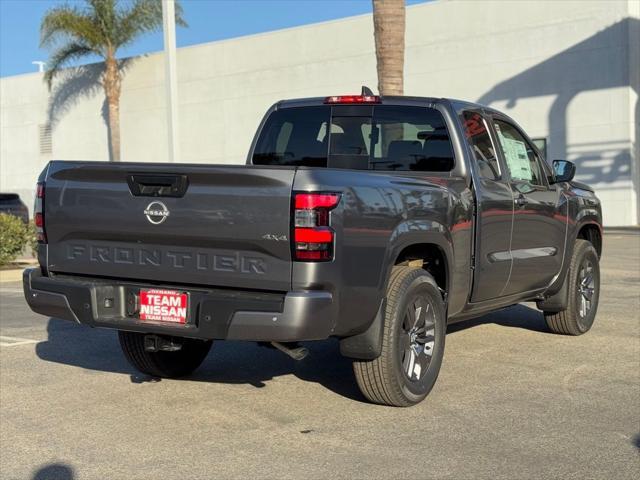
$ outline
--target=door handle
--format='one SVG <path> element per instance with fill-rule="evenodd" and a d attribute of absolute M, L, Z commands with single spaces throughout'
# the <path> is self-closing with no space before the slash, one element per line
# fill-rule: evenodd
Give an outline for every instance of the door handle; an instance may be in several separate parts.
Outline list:
<path fill-rule="evenodd" d="M 135 196 L 160 197 L 175 197 L 179 198 L 184 196 L 188 187 L 189 183 L 187 175 L 175 174 L 131 174 L 127 176 L 127 181 L 131 193 Z"/>
<path fill-rule="evenodd" d="M 520 194 L 515 200 L 515 204 L 520 207 L 522 207 L 526 205 L 528 203 L 526 198 L 524 195 Z"/>

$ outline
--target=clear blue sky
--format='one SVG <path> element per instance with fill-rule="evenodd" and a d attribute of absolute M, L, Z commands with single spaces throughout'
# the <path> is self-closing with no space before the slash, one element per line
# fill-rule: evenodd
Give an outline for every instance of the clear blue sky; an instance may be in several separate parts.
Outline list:
<path fill-rule="evenodd" d="M 190 28 L 177 28 L 177 43 L 178 47 L 324 21 L 371 12 L 371 0 L 182 0 L 185 18 Z M 0 77 L 32 72 L 38 70 L 31 62 L 37 60 L 47 61 L 48 52 L 39 48 L 39 28 L 41 19 L 47 10 L 53 6 L 73 2 L 82 3 L 82 0 L 0 0 Z M 162 35 L 157 33 L 143 37 L 131 47 L 119 53 L 122 57 L 162 50 Z M 407 5 L 424 2 L 429 0 L 407 0 Z"/>

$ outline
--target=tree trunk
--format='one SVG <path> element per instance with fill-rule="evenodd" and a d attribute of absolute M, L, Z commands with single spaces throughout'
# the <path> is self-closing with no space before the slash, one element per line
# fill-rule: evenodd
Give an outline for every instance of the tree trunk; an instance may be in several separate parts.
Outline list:
<path fill-rule="evenodd" d="M 120 132 L 119 109 L 119 98 L 107 98 L 108 106 L 108 118 L 109 126 L 108 124 L 109 136 L 109 144 L 111 156 L 110 160 L 116 162 L 121 161 L 120 148 Z"/>
<path fill-rule="evenodd" d="M 374 32 L 376 52 L 378 81 L 378 90 L 381 95 L 403 95 L 403 78 L 405 43 L 405 0 L 373 0 L 373 10 Z"/>
<path fill-rule="evenodd" d="M 116 162 L 121 160 L 120 147 L 120 128 L 119 107 L 121 79 L 117 61 L 111 53 L 105 61 L 106 66 L 103 83 L 108 106 L 108 125 L 110 156 L 110 160 Z"/>

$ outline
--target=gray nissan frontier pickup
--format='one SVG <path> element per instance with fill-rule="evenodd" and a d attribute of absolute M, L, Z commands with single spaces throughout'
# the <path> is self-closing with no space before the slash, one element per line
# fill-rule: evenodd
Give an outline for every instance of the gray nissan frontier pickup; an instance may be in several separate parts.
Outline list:
<path fill-rule="evenodd" d="M 246 165 L 224 165 L 50 161 L 38 179 L 35 211 L 39 266 L 24 271 L 24 293 L 34 312 L 91 326 L 117 329 L 123 353 L 135 368 L 154 377 L 187 376 L 203 362 L 214 340 L 254 340 L 301 360 L 308 352 L 299 342 L 338 338 L 341 354 L 353 360 L 356 382 L 369 402 L 405 407 L 422 401 L 435 384 L 443 358 L 447 325 L 521 302 L 536 302 L 552 332 L 577 336 L 591 329 L 597 311 L 600 284 L 599 261 L 602 249 L 601 205 L 592 188 L 573 180 L 576 166 L 561 159 L 549 165 L 524 131 L 508 116 L 484 106 L 450 99 L 378 96 L 363 88 L 363 94 L 279 101 L 267 111 L 251 144 Z"/>

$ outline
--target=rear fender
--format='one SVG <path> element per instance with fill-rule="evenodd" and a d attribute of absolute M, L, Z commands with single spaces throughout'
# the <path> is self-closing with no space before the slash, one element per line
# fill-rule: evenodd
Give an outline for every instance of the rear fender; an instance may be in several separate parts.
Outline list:
<path fill-rule="evenodd" d="M 441 223 L 433 221 L 404 221 L 398 225 L 391 235 L 385 258 L 384 266 L 380 278 L 379 284 L 380 296 L 382 300 L 374 320 L 365 331 L 357 335 L 343 338 L 340 343 L 341 352 L 343 356 L 363 360 L 372 360 L 378 357 L 381 351 L 386 299 L 386 291 L 392 267 L 403 250 L 414 245 L 427 244 L 435 245 L 440 248 L 444 256 L 447 282 L 450 282 L 450 267 L 449 263 L 452 256 L 451 238 L 447 229 Z"/>
<path fill-rule="evenodd" d="M 445 290 L 450 291 L 451 267 L 450 263 L 453 256 L 453 252 L 451 235 L 449 229 L 439 222 L 435 221 L 408 220 L 400 223 L 392 233 L 389 239 L 389 245 L 387 249 L 384 265 L 384 269 L 380 278 L 379 288 L 384 296 L 391 271 L 402 251 L 413 245 L 424 244 L 433 244 L 440 248 L 445 259 L 445 263 L 447 283 Z"/>

